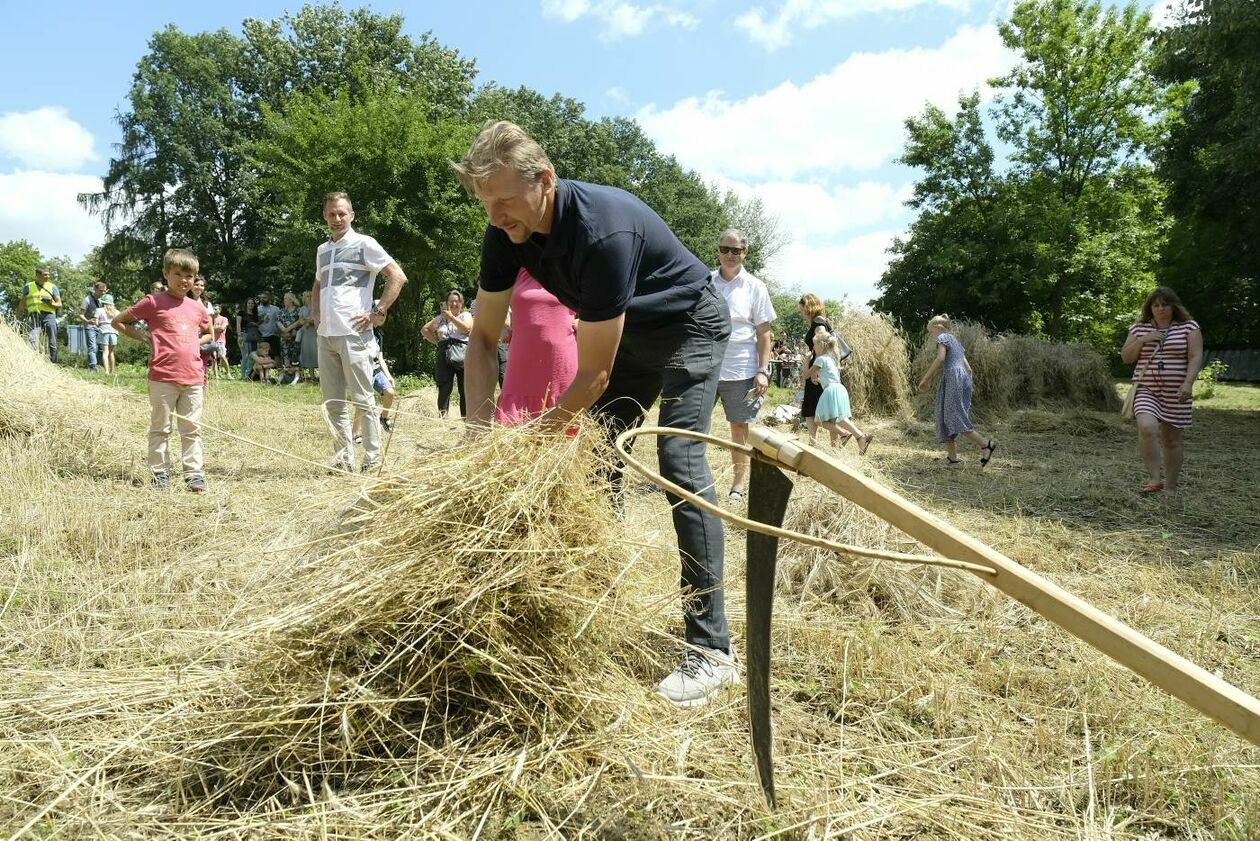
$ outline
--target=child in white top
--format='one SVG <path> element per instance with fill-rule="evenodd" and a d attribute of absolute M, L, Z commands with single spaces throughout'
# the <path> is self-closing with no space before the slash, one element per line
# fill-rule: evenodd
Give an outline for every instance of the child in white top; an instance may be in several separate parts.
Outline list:
<path fill-rule="evenodd" d="M 116 366 L 115 348 L 118 341 L 118 333 L 111 323 L 113 318 L 120 314 L 114 304 L 114 299 L 111 294 L 105 293 L 98 300 L 99 305 L 95 314 L 96 324 L 100 333 L 99 346 L 99 352 L 103 369 L 105 374 L 113 373 Z"/>

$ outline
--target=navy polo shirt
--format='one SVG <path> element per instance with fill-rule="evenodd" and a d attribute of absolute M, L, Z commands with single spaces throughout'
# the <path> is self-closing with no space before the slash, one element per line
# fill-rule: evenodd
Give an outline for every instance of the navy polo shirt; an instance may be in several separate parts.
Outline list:
<path fill-rule="evenodd" d="M 691 311 L 710 280 L 709 269 L 683 245 L 658 214 L 641 200 L 622 189 L 557 178 L 552 226 L 549 235 L 535 234 L 525 243 L 515 245 L 501 229 L 489 224 L 483 239 L 479 286 L 490 293 L 511 289 L 520 268 L 524 268 L 583 321 L 606 321 L 625 312 L 627 325 L 664 324 Z"/>

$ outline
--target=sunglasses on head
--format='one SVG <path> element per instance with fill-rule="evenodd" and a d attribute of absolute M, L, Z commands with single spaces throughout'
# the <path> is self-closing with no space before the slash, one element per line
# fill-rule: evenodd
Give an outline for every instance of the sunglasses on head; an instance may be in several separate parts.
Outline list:
<path fill-rule="evenodd" d="M 729 254 L 734 255 L 738 255 L 743 253 L 745 249 L 742 247 L 720 246 L 718 248 L 720 254 L 727 255 Z"/>

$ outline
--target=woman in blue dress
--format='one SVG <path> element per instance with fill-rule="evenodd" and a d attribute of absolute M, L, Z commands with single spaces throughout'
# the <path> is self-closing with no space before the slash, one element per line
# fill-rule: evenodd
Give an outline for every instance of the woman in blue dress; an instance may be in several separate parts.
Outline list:
<path fill-rule="evenodd" d="M 842 428 L 859 439 L 859 454 L 864 454 L 869 446 L 873 436 L 862 432 L 852 420 L 850 400 L 847 390 L 841 382 L 839 368 L 838 339 L 834 333 L 824 329 L 815 332 L 813 342 L 815 360 L 808 373 L 808 378 L 817 383 L 821 390 L 815 409 L 814 419 L 815 424 L 810 427 L 810 444 L 816 444 L 817 428 L 822 427 L 829 431 L 831 444 L 834 448 L 840 440 Z"/>
<path fill-rule="evenodd" d="M 918 385 L 920 393 L 926 391 L 932 379 L 939 370 L 942 374 L 935 397 L 935 416 L 938 441 L 946 444 L 948 464 L 958 464 L 956 438 L 961 435 L 977 444 L 981 449 L 981 466 L 987 466 L 997 446 L 993 439 L 987 439 L 974 430 L 970 417 L 970 411 L 973 392 L 972 370 L 966 358 L 964 349 L 958 339 L 948 332 L 950 318 L 946 315 L 935 315 L 927 324 L 928 335 L 935 340 L 937 347 L 936 357 Z"/>

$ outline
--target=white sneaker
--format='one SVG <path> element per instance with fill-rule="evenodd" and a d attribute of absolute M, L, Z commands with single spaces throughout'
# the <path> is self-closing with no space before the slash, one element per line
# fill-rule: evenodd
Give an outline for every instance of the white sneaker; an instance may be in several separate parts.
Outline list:
<path fill-rule="evenodd" d="M 677 707 L 694 707 L 704 705 L 723 685 L 739 685 L 739 679 L 733 656 L 718 650 L 701 647 L 693 647 L 686 650 L 679 666 L 658 684 L 655 693 Z"/>
<path fill-rule="evenodd" d="M 329 464 L 329 468 L 333 473 L 342 472 L 355 473 L 355 462 L 353 456 L 347 454 L 343 451 L 335 455 Z"/>

